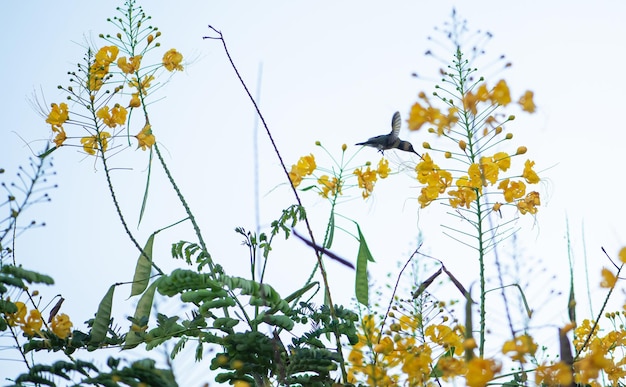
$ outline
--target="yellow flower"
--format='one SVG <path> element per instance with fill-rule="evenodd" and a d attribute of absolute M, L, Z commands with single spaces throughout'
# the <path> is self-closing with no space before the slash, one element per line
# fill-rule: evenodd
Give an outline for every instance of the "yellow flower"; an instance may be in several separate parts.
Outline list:
<path fill-rule="evenodd" d="M 174 49 L 171 49 L 165 53 L 163 57 L 163 64 L 166 69 L 170 72 L 176 70 L 182 71 L 183 67 L 180 63 L 182 62 L 183 56 L 178 52 Z"/>
<path fill-rule="evenodd" d="M 100 149 L 100 142 L 101 144 L 101 151 L 104 152 L 108 149 L 108 142 L 107 138 L 109 138 L 112 136 L 107 132 L 100 132 L 98 136 L 89 136 L 81 138 L 80 142 L 83 146 L 84 151 L 91 155 L 95 155 L 96 150 Z"/>
<path fill-rule="evenodd" d="M 146 150 L 146 147 L 151 148 L 155 143 L 155 137 L 152 132 L 150 124 L 146 124 L 142 130 L 135 136 L 138 141 L 138 147 L 136 148 L 141 148 L 142 150 Z"/>
<path fill-rule="evenodd" d="M 57 147 L 59 147 L 63 144 L 67 137 L 65 132 L 63 128 L 61 127 L 55 131 L 57 132 L 57 133 L 53 141 Z"/>
<path fill-rule="evenodd" d="M 527 212 L 532 214 L 536 214 L 538 210 L 536 207 L 540 205 L 540 197 L 538 192 L 533 191 L 526 195 L 526 197 L 522 200 L 518 201 L 516 205 L 522 214 L 526 214 Z M 523 184 L 522 182 L 519 183 Z"/>
<path fill-rule="evenodd" d="M 425 335 L 431 339 L 435 343 L 442 346 L 447 350 L 453 348 L 455 354 L 460 355 L 463 351 L 463 346 L 462 337 L 460 336 L 458 331 L 454 330 L 447 325 L 440 324 L 438 325 L 429 325 L 425 331 Z"/>
<path fill-rule="evenodd" d="M 525 162 L 525 166 L 522 175 L 525 179 L 527 183 L 531 184 L 535 184 L 539 182 L 539 178 L 535 171 L 534 172 L 532 168 L 536 162 L 528 160 Z"/>
<path fill-rule="evenodd" d="M 455 208 L 459 206 L 463 206 L 469 209 L 472 202 L 474 202 L 477 198 L 476 190 L 467 186 L 459 186 L 459 190 L 452 190 L 448 191 L 449 196 L 450 194 L 449 202 L 452 207 Z M 457 180 L 457 185 L 464 183 L 462 179 Z"/>
<path fill-rule="evenodd" d="M 73 325 L 69 318 L 66 314 L 62 314 L 58 315 L 55 315 L 51 323 L 51 329 L 59 338 L 64 339 L 68 337 L 71 332 L 71 328 Z"/>
<path fill-rule="evenodd" d="M 388 336 L 383 337 L 380 342 L 374 346 L 374 351 L 381 354 L 386 355 L 390 354 L 394 349 L 394 343 L 390 337 Z"/>
<path fill-rule="evenodd" d="M 294 187 L 298 187 L 301 182 L 303 177 L 306 176 L 311 175 L 317 167 L 313 153 L 307 156 L 303 156 L 298 160 L 297 164 L 292 165 L 291 173 L 290 171 L 289 175 L 290 179 Z"/>
<path fill-rule="evenodd" d="M 140 68 L 140 64 L 142 57 L 141 55 L 137 55 L 129 58 L 123 57 L 119 58 L 117 62 L 117 66 L 126 74 L 134 73 Z"/>
<path fill-rule="evenodd" d="M 140 81 L 135 77 L 133 77 L 129 83 L 129 86 L 135 88 L 141 93 L 144 95 L 147 95 L 147 89 L 151 87 L 150 83 L 155 79 L 154 76 L 150 75 L 150 76 L 145 77 Z"/>
<path fill-rule="evenodd" d="M 41 317 L 40 312 L 36 309 L 32 309 L 30 312 L 25 324 L 22 327 L 22 329 L 27 335 L 32 336 L 36 333 L 39 332 L 43 324 L 43 321 Z"/>
<path fill-rule="evenodd" d="M 505 106 L 511 102 L 510 92 L 508 86 L 504 80 L 500 80 L 493 89 L 491 93 L 491 101 L 500 105 Z"/>
<path fill-rule="evenodd" d="M 510 356 L 512 360 L 517 361 L 523 363 L 527 362 L 526 361 L 525 355 L 534 355 L 538 347 L 531 336 L 526 334 L 515 337 L 513 340 L 509 340 L 505 342 L 502 348 L 502 353 L 507 354 L 513 352 Z"/>
<path fill-rule="evenodd" d="M 479 189 L 482 192 L 483 180 L 483 175 L 481 172 L 481 166 L 475 163 L 474 163 L 469 166 L 468 170 L 468 174 L 469 180 L 465 176 L 465 181 L 461 182 L 457 181 L 457 186 L 466 186 Z M 481 162 L 482 164 L 482 159 Z"/>
<path fill-rule="evenodd" d="M 115 60 L 119 52 L 119 48 L 116 46 L 105 46 L 100 48 L 98 52 L 96 53 L 95 58 L 95 63 L 102 66 L 107 66 Z"/>
<path fill-rule="evenodd" d="M 7 323 L 11 326 L 16 326 L 18 325 L 23 326 L 25 323 L 25 318 L 27 310 L 26 305 L 22 302 L 18 301 L 13 304 L 17 307 L 17 311 L 15 313 L 7 314 L 6 317 Z"/>
<path fill-rule="evenodd" d="M 485 387 L 489 381 L 493 380 L 496 373 L 500 371 L 501 365 L 497 364 L 494 360 L 475 357 L 467 363 L 466 385 L 470 387 Z"/>
<path fill-rule="evenodd" d="M 328 198 L 329 192 L 333 196 L 337 195 L 337 193 L 341 194 L 341 185 L 337 177 L 333 177 L 331 181 L 328 175 L 324 175 L 318 179 L 318 182 L 321 186 L 321 192 L 318 193 L 325 198 Z"/>
<path fill-rule="evenodd" d="M 614 286 L 617 281 L 617 277 L 608 269 L 607 268 L 603 268 L 601 273 L 603 278 L 600 284 L 601 287 L 606 288 L 610 288 L 614 287 Z"/>
<path fill-rule="evenodd" d="M 514 200 L 522 197 L 525 193 L 526 186 L 522 181 L 516 182 L 512 182 L 508 179 L 504 179 L 506 180 L 501 181 L 498 188 L 503 190 L 503 194 L 506 202 L 510 203 Z"/>
<path fill-rule="evenodd" d="M 509 155 L 505 152 L 498 152 L 492 157 L 493 162 L 497 164 L 500 170 L 505 171 L 509 168 L 511 164 L 511 160 Z"/>
<path fill-rule="evenodd" d="M 100 109 L 96 112 L 96 116 L 102 119 L 104 124 L 112 128 L 116 127 L 118 125 L 124 125 L 126 121 L 127 111 L 126 109 L 118 104 L 116 104 L 109 113 L 109 107 L 105 106 Z"/>
<path fill-rule="evenodd" d="M 69 115 L 68 106 L 65 102 L 58 105 L 54 102 L 51 106 L 51 110 L 45 122 L 51 124 L 53 132 L 55 128 L 59 128 L 69 119 Z"/>
<path fill-rule="evenodd" d="M 302 176 L 295 171 L 296 167 L 294 164 L 292 167 L 292 169 L 289 173 L 289 177 L 291 182 L 294 187 L 298 187 L 300 184 L 302 180 Z"/>
<path fill-rule="evenodd" d="M 377 174 L 375 170 L 371 170 L 368 165 L 366 172 L 361 172 L 361 168 L 357 168 L 353 173 L 357 176 L 358 180 L 358 184 L 359 188 L 363 188 L 364 190 L 362 193 L 363 198 L 365 199 L 370 196 L 373 190 L 375 182 L 377 181 Z"/>
<path fill-rule="evenodd" d="M 141 102 L 139 97 L 139 93 L 133 93 L 130 101 L 128 107 L 135 108 L 137 108 L 141 106 Z"/>
<path fill-rule="evenodd" d="M 316 164 L 315 159 L 313 154 L 306 156 L 302 156 L 298 161 L 296 166 L 299 174 L 303 176 L 311 175 L 317 167 Z"/>
<path fill-rule="evenodd" d="M 563 362 L 559 362 L 548 366 L 543 364 L 538 366 L 535 373 L 535 382 L 537 385 L 556 386 L 560 385 L 562 386 L 571 385 L 573 377 L 571 368 Z"/>
<path fill-rule="evenodd" d="M 534 113 L 536 108 L 535 103 L 534 105 L 533 99 L 534 93 L 531 91 L 526 91 L 522 97 L 520 98 L 519 103 L 522 107 L 522 111 L 523 110 L 530 113 Z"/>
<path fill-rule="evenodd" d="M 385 179 L 389 174 L 390 170 L 389 165 L 389 161 L 383 158 L 382 157 L 378 164 L 377 172 L 379 176 L 381 179 Z"/>

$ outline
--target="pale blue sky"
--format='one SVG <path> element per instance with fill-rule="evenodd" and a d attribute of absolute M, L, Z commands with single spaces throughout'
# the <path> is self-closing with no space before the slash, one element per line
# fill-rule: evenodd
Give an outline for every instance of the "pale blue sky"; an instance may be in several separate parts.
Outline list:
<path fill-rule="evenodd" d="M 413 72 L 435 79 L 438 64 L 422 54 L 435 45 L 425 38 L 447 21 L 454 6 L 472 29 L 489 30 L 495 36 L 485 48 L 492 59 L 504 53 L 514 67 L 502 73 L 493 68 L 484 71 L 494 82 L 505 77 L 515 97 L 533 89 L 538 110 L 534 116 L 521 115 L 507 127 L 516 134 L 515 146 L 525 144 L 547 184 L 542 185 L 542 206 L 535 223 L 525 218 L 519 225 L 529 232 L 521 253 L 541 259 L 541 265 L 561 280 L 548 286 L 565 292 L 566 269 L 565 218 L 569 217 L 577 266 L 583 265 L 581 222 L 585 221 L 585 242 L 595 275 L 606 262 L 600 252 L 600 245 L 613 255 L 626 243 L 622 228 L 626 210 L 620 202 L 624 157 L 623 111 L 626 80 L 620 74 L 624 58 L 626 4 L 619 1 L 550 1 L 505 2 L 481 1 L 439 1 L 345 2 L 327 1 L 311 3 L 287 1 L 260 2 L 190 1 L 174 6 L 169 2 L 145 2 L 145 9 L 162 32 L 162 46 L 177 48 L 187 59 L 186 69 L 156 94 L 166 98 L 155 103 L 151 120 L 175 176 L 195 211 L 214 257 L 235 273 L 248 261 L 233 228 L 239 226 L 254 229 L 252 134 L 255 114 L 227 61 L 219 41 L 203 40 L 209 23 L 222 31 L 235 61 L 250 88 L 256 91 L 259 65 L 263 65 L 261 108 L 286 162 L 291 165 L 299 156 L 313 152 L 323 160 L 313 142 L 320 140 L 332 151 L 387 131 L 392 113 L 398 109 L 405 118 L 419 91 L 432 91 L 433 82 L 411 78 Z M 47 298 L 60 293 L 66 298 L 64 309 L 78 327 L 95 312 L 97 303 L 111 283 L 130 280 L 137 254 L 117 223 L 100 164 L 70 148 L 55 153 L 58 189 L 51 192 L 53 203 L 37 207 L 24 218 L 47 222 L 48 227 L 29 232 L 18 240 L 18 261 L 55 277 L 56 287 L 42 290 Z M 30 152 L 23 139 L 37 152 L 49 137 L 48 126 L 28 102 L 35 92 L 49 103 L 63 100 L 56 86 L 67 83 L 66 72 L 82 59 L 86 39 L 101 44 L 96 35 L 114 31 L 106 22 L 120 2 L 73 2 L 14 2 L 3 7 L 0 24 L 4 55 L 0 80 L 5 121 L 0 133 L 0 164 L 10 177 L 18 164 L 25 164 Z M 426 251 L 440 258 L 467 283 L 473 281 L 474 258 L 441 235 L 440 223 L 455 226 L 453 219 L 441 219 L 439 209 L 415 210 L 416 182 L 396 177 L 393 183 L 381 182 L 369 203 L 349 202 L 344 213 L 359 221 L 378 262 L 375 272 L 387 273 L 413 249 L 418 230 L 424 232 Z M 293 198 L 285 186 L 271 190 L 285 180 L 264 134 L 260 132 L 261 224 L 265 228 Z M 147 153 L 127 149 L 116 161 L 135 170 L 117 172 L 116 177 L 131 224 L 136 224 Z M 183 217 L 173 193 L 166 189 L 152 192 L 147 215 L 137 234 L 142 241 L 153 231 Z M 271 269 L 277 288 L 287 295 L 301 278 L 299 259 L 313 259 L 305 249 L 289 254 L 300 243 L 294 240 L 276 247 L 281 262 Z M 181 264 L 168 258 L 170 242 L 193 237 L 185 227 L 158 235 L 159 263 L 169 269 Z M 329 263 L 329 271 L 340 302 L 350 302 L 352 287 L 348 270 Z M 303 193 L 320 235 L 328 206 L 310 193 Z M 354 242 L 340 233 L 345 242 L 335 249 L 350 260 L 357 254 Z M 125 302 L 128 289 L 120 288 L 116 301 L 119 323 L 124 326 Z M 420 148 L 427 135 L 423 132 L 408 133 L 404 125 L 401 136 Z M 563 297 L 550 317 L 555 324 L 565 321 Z M 200 385 L 204 379 L 196 374 L 180 377 L 184 385 Z M 0 361 L 0 375 L 12 374 L 17 363 Z M 372 150 L 362 150 L 358 159 L 379 160 Z M 162 173 L 155 173 L 153 187 L 164 183 Z M 545 303 L 537 282 L 535 303 Z"/>

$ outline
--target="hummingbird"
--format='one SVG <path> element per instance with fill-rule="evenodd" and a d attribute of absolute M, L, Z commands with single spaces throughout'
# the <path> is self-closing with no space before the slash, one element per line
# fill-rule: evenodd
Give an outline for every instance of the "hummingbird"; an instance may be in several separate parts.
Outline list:
<path fill-rule="evenodd" d="M 384 150 L 393 149 L 397 149 L 414 153 L 421 158 L 420 154 L 416 152 L 410 142 L 401 140 L 398 135 L 401 127 L 401 118 L 400 113 L 396 111 L 393 115 L 391 124 L 392 130 L 389 134 L 372 137 L 365 141 L 354 145 L 362 145 L 377 148 L 384 156 Z"/>

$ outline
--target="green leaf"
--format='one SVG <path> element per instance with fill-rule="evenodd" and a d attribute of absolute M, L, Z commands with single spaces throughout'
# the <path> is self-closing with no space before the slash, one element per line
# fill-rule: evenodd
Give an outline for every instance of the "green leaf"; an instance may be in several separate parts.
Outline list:
<path fill-rule="evenodd" d="M 111 316 L 112 302 L 115 286 L 116 285 L 111 285 L 109 289 L 99 305 L 92 327 L 90 345 L 97 345 L 104 341 L 110 322 Z"/>
<path fill-rule="evenodd" d="M 328 230 L 328 237 L 324 246 L 327 250 L 331 248 L 334 236 L 335 223 L 335 219 L 334 210 L 331 214 L 329 221 Z"/>
<path fill-rule="evenodd" d="M 368 306 L 369 298 L 369 290 L 367 274 L 367 261 L 375 262 L 373 258 L 358 224 L 355 222 L 358 231 L 359 241 L 359 247 L 356 267 L 355 290 L 357 301 L 363 305 Z"/>
<path fill-rule="evenodd" d="M 134 321 L 140 321 L 144 317 L 149 317 L 152 308 L 155 291 L 158 285 L 158 279 L 150 285 L 145 293 L 140 298 L 135 311 L 134 316 Z M 135 332 L 131 330 L 127 335 L 123 349 L 127 349 L 134 348 L 144 340 Z"/>
<path fill-rule="evenodd" d="M 148 286 L 152 265 L 152 257 L 154 237 L 158 231 L 150 235 L 143 249 L 143 253 L 140 253 L 136 266 L 131 291 L 130 297 L 143 293 Z"/>

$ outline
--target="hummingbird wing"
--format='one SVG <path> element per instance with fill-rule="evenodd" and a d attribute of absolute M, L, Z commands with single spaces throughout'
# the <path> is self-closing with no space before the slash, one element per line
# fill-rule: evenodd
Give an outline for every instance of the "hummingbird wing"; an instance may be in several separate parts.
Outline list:
<path fill-rule="evenodd" d="M 399 137 L 399 133 L 401 126 L 401 118 L 400 114 L 397 110 L 393 115 L 392 120 L 391 127 L 392 125 L 392 130 L 389 135 L 389 142 L 392 143 Z"/>

